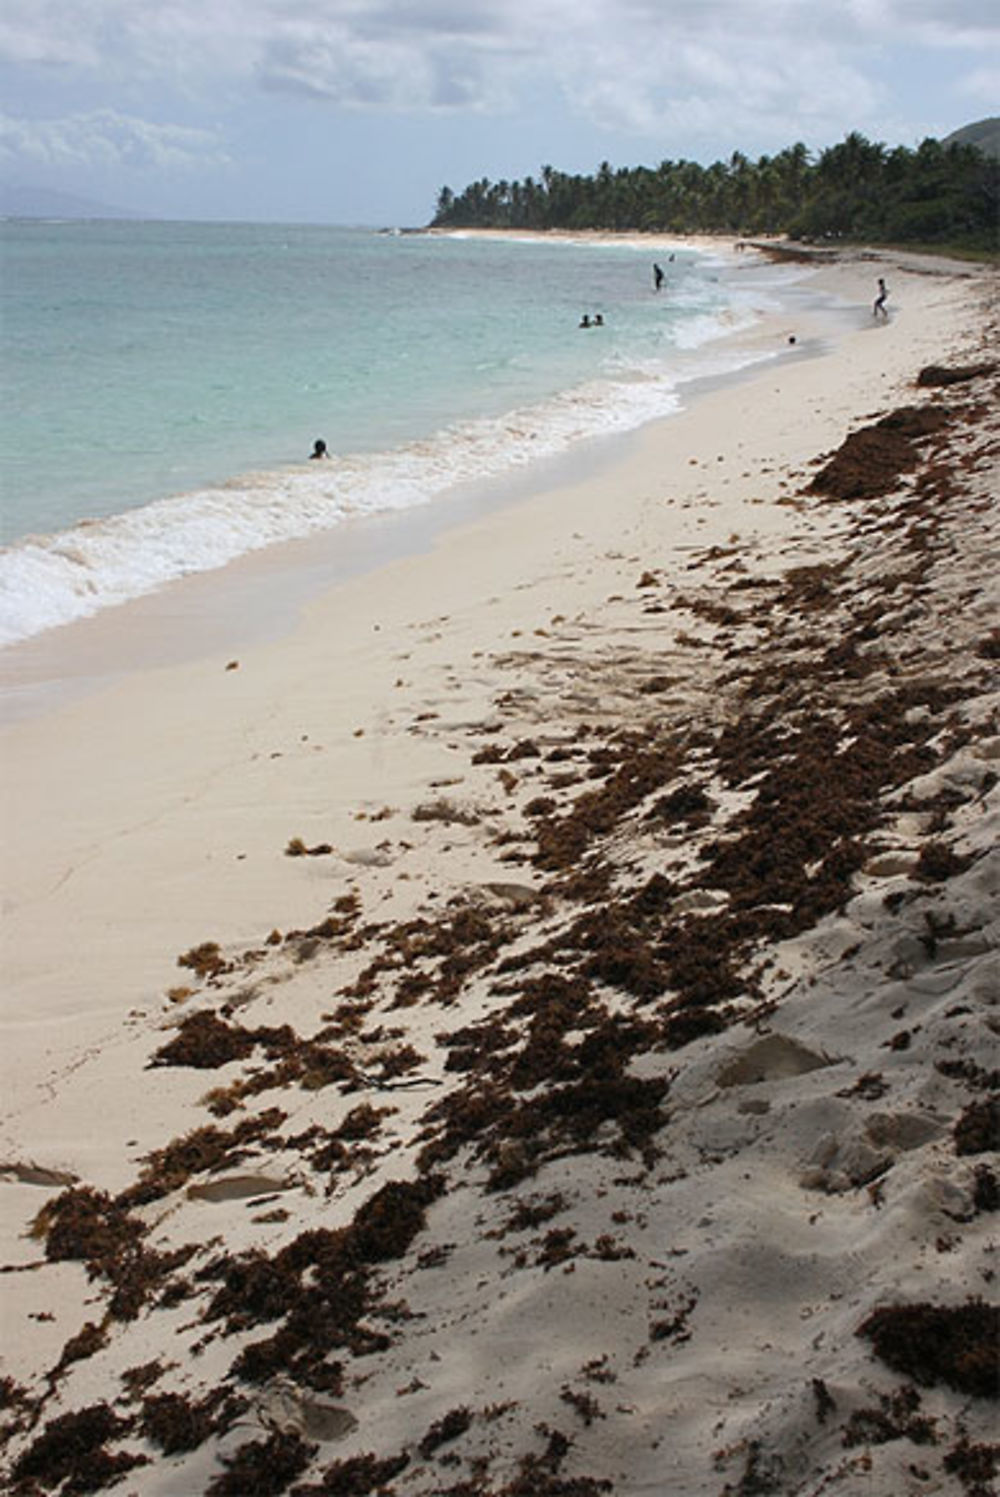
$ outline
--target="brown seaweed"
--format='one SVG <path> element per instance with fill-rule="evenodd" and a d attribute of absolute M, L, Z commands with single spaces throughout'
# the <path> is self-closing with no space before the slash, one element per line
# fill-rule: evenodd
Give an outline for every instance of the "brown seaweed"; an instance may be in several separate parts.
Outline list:
<path fill-rule="evenodd" d="M 336 1462 L 325 1468 L 320 1482 L 297 1486 L 292 1489 L 291 1497 L 368 1497 L 372 1494 L 391 1491 L 386 1485 L 409 1466 L 410 1456 L 404 1452 L 396 1456 L 380 1459 L 370 1453 Z"/>
<path fill-rule="evenodd" d="M 309 1463 L 318 1447 L 305 1441 L 298 1433 L 287 1431 L 276 1431 L 265 1440 L 251 1441 L 241 1446 L 226 1462 L 226 1470 L 212 1481 L 206 1489 L 204 1497 L 278 1497 Z"/>
<path fill-rule="evenodd" d="M 1000 1307 L 989 1305 L 977 1298 L 953 1307 L 926 1304 L 879 1307 L 858 1328 L 858 1335 L 871 1341 L 876 1357 L 924 1387 L 943 1383 L 959 1392 L 982 1398 L 996 1398 L 1000 1392 L 1000 1365 L 996 1356 L 1000 1341 Z"/>
<path fill-rule="evenodd" d="M 941 432 L 953 418 L 950 411 L 940 406 L 910 406 L 897 409 L 874 424 L 851 433 L 834 455 L 817 473 L 805 491 L 838 500 L 870 499 L 889 493 L 897 486 L 901 477 L 915 468 L 921 460 L 920 444 L 928 438 Z"/>
<path fill-rule="evenodd" d="M 37 1483 L 48 1489 L 61 1485 L 64 1497 L 98 1491 L 124 1473 L 148 1462 L 148 1457 L 121 1452 L 113 1453 L 106 1449 L 107 1443 L 128 1433 L 132 1421 L 118 1417 L 107 1404 L 99 1403 L 61 1415 L 49 1422 L 13 1464 L 14 1493 L 37 1492 Z"/>
<path fill-rule="evenodd" d="M 971 1155 L 1000 1150 L 1000 1093 L 972 1103 L 963 1111 L 954 1128 L 955 1149 L 958 1155 Z"/>
<path fill-rule="evenodd" d="M 216 1426 L 216 1414 L 224 1395 L 217 1391 L 200 1400 L 192 1400 L 182 1394 L 170 1393 L 151 1395 L 143 1399 L 140 1423 L 143 1434 L 167 1456 L 196 1449 L 212 1434 Z"/>

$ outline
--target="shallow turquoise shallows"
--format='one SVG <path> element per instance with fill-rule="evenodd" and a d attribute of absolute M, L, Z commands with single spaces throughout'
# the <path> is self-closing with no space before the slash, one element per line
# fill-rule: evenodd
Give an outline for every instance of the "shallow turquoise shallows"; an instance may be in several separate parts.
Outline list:
<path fill-rule="evenodd" d="M 278 541 L 331 529 L 347 517 L 429 502 L 455 484 L 509 471 L 603 433 L 628 430 L 675 408 L 679 381 L 727 367 L 715 339 L 752 319 L 770 284 L 765 271 L 751 288 L 714 257 L 678 250 L 672 261 L 645 246 L 411 235 L 313 226 L 9 221 L 0 225 L 2 316 L 2 541 L 0 560 L 0 643 L 16 640 Z M 667 285 L 655 294 L 651 264 L 666 260 Z M 308 461 L 316 438 L 325 440 L 333 461 Z M 583 330 L 580 320 L 600 313 L 604 326 Z"/>

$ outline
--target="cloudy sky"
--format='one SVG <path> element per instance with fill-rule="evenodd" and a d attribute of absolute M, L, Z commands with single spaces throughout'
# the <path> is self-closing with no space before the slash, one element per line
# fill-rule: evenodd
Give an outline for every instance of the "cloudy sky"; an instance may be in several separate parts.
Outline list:
<path fill-rule="evenodd" d="M 708 164 L 739 149 L 753 158 L 801 140 L 817 151 L 857 129 L 872 139 L 909 146 L 1000 110 L 1000 7 L 995 0 L 0 0 L 0 181 L 71 192 L 152 216 L 413 225 L 429 220 L 441 184 L 459 189 L 475 178 L 520 179 L 547 163 L 571 173 L 685 157 Z"/>

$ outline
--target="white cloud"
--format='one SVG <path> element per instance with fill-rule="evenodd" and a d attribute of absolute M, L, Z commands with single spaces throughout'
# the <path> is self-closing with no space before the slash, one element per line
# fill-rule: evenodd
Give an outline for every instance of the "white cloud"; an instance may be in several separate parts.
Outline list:
<path fill-rule="evenodd" d="M 886 122 L 893 79 L 881 70 L 893 45 L 978 48 L 1000 35 L 994 7 L 979 0 L 847 0 L 846 4 L 822 7 L 811 0 L 486 0 L 459 10 L 454 0 L 305 0 L 276 14 L 261 0 L 250 0 L 249 30 L 257 36 L 255 73 L 261 85 L 273 92 L 306 93 L 357 109 L 503 112 L 534 93 L 558 91 L 577 115 L 600 127 L 647 135 L 679 115 L 717 131 L 720 117 L 735 128 L 752 119 L 756 134 L 795 131 L 792 121 L 810 121 L 816 130 L 838 132 L 845 118 L 861 128 Z"/>
<path fill-rule="evenodd" d="M 993 0 L 886 0 L 881 24 L 886 34 L 897 40 L 907 40 L 921 45 L 972 48 L 996 43 L 1000 37 L 1000 11 Z"/>
<path fill-rule="evenodd" d="M 707 138 L 721 133 L 753 143 L 836 136 L 848 125 L 878 135 L 905 121 L 905 111 L 890 102 L 898 83 L 892 68 L 892 47 L 922 50 L 930 67 L 941 54 L 969 51 L 969 96 L 985 97 L 990 44 L 1000 39 L 1000 13 L 994 0 L 844 0 L 829 6 L 810 0 L 206 0 L 0 0 L 0 58 L 98 88 L 105 99 L 132 100 L 151 84 L 186 99 L 245 100 L 257 89 L 272 99 L 297 96 L 361 112 L 514 114 L 539 101 L 560 99 L 576 118 L 598 129 L 656 138 L 669 129 Z M 145 140 L 136 122 L 122 135 L 90 117 L 93 150 L 205 153 L 213 144 L 160 134 Z M 75 142 L 52 123 L 34 127 L 35 148 L 70 151 Z"/>
<path fill-rule="evenodd" d="M 957 85 L 957 91 L 970 99 L 981 100 L 991 113 L 996 113 L 1000 99 L 1000 67 L 996 68 L 977 68 L 960 79 Z"/>
<path fill-rule="evenodd" d="M 694 18 L 686 33 L 659 25 L 638 48 L 628 33 L 602 38 L 600 64 L 596 64 L 597 38 L 575 34 L 566 46 L 550 53 L 550 73 L 577 115 L 607 129 L 644 137 L 709 139 L 723 133 L 735 141 L 788 143 L 799 134 L 838 136 L 845 118 L 858 129 L 885 116 L 889 90 L 878 72 L 867 73 L 860 50 L 839 50 L 813 28 L 807 46 L 796 29 L 805 21 L 798 0 L 784 0 L 775 10 L 789 25 L 747 32 L 747 6 L 727 5 L 722 10 L 742 20 L 742 34 L 714 31 L 703 18 Z M 647 21 L 651 11 L 647 0 L 631 0 L 630 9 Z"/>
<path fill-rule="evenodd" d="M 160 125 L 105 109 L 58 119 L 30 120 L 0 116 L 0 158 L 50 167 L 115 166 L 144 171 L 148 170 L 199 167 L 222 164 L 227 160 L 216 136 L 210 131 L 174 125 Z"/>
<path fill-rule="evenodd" d="M 638 57 L 700 42 L 734 55 L 745 44 L 769 40 L 776 49 L 817 45 L 865 46 L 880 40 L 974 46 L 1000 36 L 1000 16 L 994 0 L 843 0 L 837 5 L 817 5 L 814 0 L 208 0 L 21 0 L 0 0 L 0 57 L 83 69 L 115 66 L 116 59 L 141 71 L 208 67 L 243 75 L 264 67 L 275 50 L 324 45 L 346 51 L 342 72 L 398 76 L 404 59 L 422 66 L 428 80 L 441 71 L 433 59 L 457 69 L 459 62 L 481 72 L 485 63 L 521 65 L 528 54 L 542 48 L 547 59 L 558 58 L 560 46 L 570 46 L 598 68 L 611 45 Z"/>
<path fill-rule="evenodd" d="M 7 14 L 0 13 L 0 60 L 20 66 L 61 66 L 91 69 L 99 64 L 99 53 L 86 33 L 72 29 L 67 33 L 58 25 L 50 29 L 43 23 L 44 15 L 33 9 L 22 7 Z"/>
<path fill-rule="evenodd" d="M 475 48 L 435 38 L 417 47 L 408 39 L 390 37 L 374 39 L 339 28 L 302 27 L 270 40 L 262 50 L 255 74 L 262 88 L 274 92 L 301 93 L 330 100 L 342 106 L 403 111 L 429 109 L 496 109 L 510 102 L 499 77 L 491 79 Z"/>

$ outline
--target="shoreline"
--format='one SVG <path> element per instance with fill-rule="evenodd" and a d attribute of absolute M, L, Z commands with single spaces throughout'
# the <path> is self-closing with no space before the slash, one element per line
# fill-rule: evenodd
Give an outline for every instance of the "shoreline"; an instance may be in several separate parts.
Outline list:
<path fill-rule="evenodd" d="M 151 791 L 179 810 L 191 801 L 189 786 L 215 782 L 252 742 L 262 754 L 278 706 L 313 719 L 310 678 L 327 652 L 323 671 L 340 685 L 344 701 L 319 713 L 323 739 L 332 734 L 351 786 L 363 787 L 377 767 L 351 752 L 354 723 L 385 719 L 417 621 L 424 616 L 469 618 L 468 628 L 495 639 L 504 619 L 519 627 L 523 594 L 545 596 L 545 576 L 552 577 L 552 614 L 561 611 L 564 592 L 575 610 L 602 597 L 602 572 L 613 555 L 663 530 L 677 553 L 706 541 L 724 545 L 737 530 L 781 535 L 791 516 L 781 505 L 810 460 L 842 438 L 845 421 L 872 410 L 920 364 L 949 351 L 940 344 L 952 316 L 918 280 L 913 288 L 924 296 L 919 330 L 904 321 L 856 332 L 818 359 L 762 366 L 745 383 L 704 394 L 688 409 L 642 428 L 619 446 L 616 461 L 590 478 L 571 466 L 567 482 L 537 494 L 528 479 L 519 499 L 435 536 L 418 554 L 403 554 L 309 596 L 277 637 L 236 640 L 177 662 L 156 663 L 156 638 L 173 607 L 190 592 L 211 597 L 213 578 L 199 579 L 66 631 L 98 635 L 97 665 L 84 659 L 84 677 L 97 674 L 97 689 L 5 728 L 2 738 L 8 878 L 9 1001 L 0 1011 L 0 1024 L 55 989 L 46 925 L 33 914 L 42 889 L 67 892 L 67 871 L 92 868 L 94 846 L 110 851 L 147 821 Z M 70 924 L 83 930 L 98 928 L 128 873 L 90 876 L 83 909 L 70 911 Z M 165 950 L 183 939 L 202 903 L 196 878 L 190 896 L 172 898 Z M 250 908 L 233 899 L 244 939 L 260 928 L 270 896 L 270 879 L 264 875 Z M 149 964 L 150 942 L 140 920 L 131 941 L 143 989 L 162 970 L 162 957 Z M 159 848 L 170 882 L 185 882 L 186 843 L 179 830 Z M 120 670 L 121 653 L 134 636 L 153 653 L 153 668 Z M 270 823 L 252 838 L 257 855 L 282 834 Z M 363 684 L 353 682 L 357 649 L 372 659 Z M 151 643 L 128 620 L 148 611 L 153 624 Z M 212 833 L 195 831 L 195 843 L 211 862 Z M 22 975 L 29 981 L 29 1003 L 15 997 Z M 780 495 L 777 505 L 756 498 L 768 486 Z M 202 703 L 213 731 L 201 743 Z M 533 560 L 525 556 L 525 525 L 531 525 Z M 843 287 L 844 270 L 823 272 Z M 960 302 L 965 288 L 950 288 Z"/>
<path fill-rule="evenodd" d="M 376 1451 L 391 1491 L 421 1497 L 462 1476 L 493 1497 L 518 1473 L 600 1480 L 625 1497 L 660 1479 L 663 1440 L 690 1497 L 769 1471 L 793 1494 L 824 1474 L 895 1497 L 912 1451 L 907 1435 L 852 1447 L 842 1438 L 900 1389 L 855 1331 L 881 1298 L 971 1299 L 982 1289 L 989 1217 L 971 1202 L 981 1158 L 954 1160 L 953 1130 L 980 1103 L 995 874 L 997 692 L 986 683 L 995 594 L 986 386 L 914 394 L 920 367 L 981 359 L 988 283 L 892 271 L 899 312 L 886 328 L 868 326 L 870 266 L 851 262 L 817 274 L 859 307 L 859 325 L 813 357 L 774 359 L 635 434 L 589 476 L 576 470 L 436 534 L 430 545 L 311 595 L 282 633 L 135 672 L 4 731 L 6 990 L 0 1006 L 6 1093 L 0 1136 L 6 1375 L 15 1381 L 12 1450 L 22 1456 L 57 1415 L 105 1404 L 123 1422 L 100 1439 L 144 1459 L 143 1494 L 204 1490 L 253 1438 L 302 1458 L 288 1479 Z M 809 490 L 849 432 L 916 402 L 946 415 L 885 491 L 848 503 Z M 377 1198 L 398 1226 L 392 1246 L 363 1239 L 365 1323 L 332 1331 L 284 1250 L 333 1252 L 308 1271 L 335 1275 L 338 1230 L 361 1252 L 362 1203 Z M 941 1449 L 920 1448 L 943 1494 L 961 1490 L 940 1458 L 987 1435 L 987 1406 L 932 1379 L 921 1394 Z M 205 1413 L 197 1442 L 165 1455 L 162 1394 Z M 273 1265 L 278 1298 L 259 1319 L 240 1265 L 255 1252 Z M 797 851 L 806 831 L 801 886 L 770 885 L 774 845 Z M 787 817 L 744 848 L 760 783 Z M 254 1375 L 232 1356 L 282 1329 Z M 120 1251 L 99 1255 L 85 1191 Z M 26 1231 L 42 1206 L 57 1210 L 35 1240 Z M 966 1068 L 946 1076 L 931 1064 L 942 1053 Z M 62 1200 L 65 1253 L 51 1250 Z M 538 1418 L 563 1441 L 539 1447 Z"/>
<path fill-rule="evenodd" d="M 993 260 L 951 256 L 931 250 L 908 250 L 901 246 L 888 246 L 849 242 L 824 244 L 791 240 L 786 235 L 741 237 L 722 232 L 715 234 L 673 234 L 658 231 L 610 230 L 446 229 L 429 228 L 407 232 L 470 237 L 513 237 L 539 241 L 573 239 L 582 242 L 626 242 L 635 246 L 659 248 L 684 247 L 708 250 L 716 248 L 735 259 L 744 249 L 751 249 L 784 261 L 797 261 L 821 268 L 829 264 L 884 261 L 932 274 L 971 275 L 997 270 Z"/>
<path fill-rule="evenodd" d="M 647 428 L 673 421 L 700 398 L 756 379 L 764 365 L 819 356 L 823 348 L 819 332 L 788 350 L 785 326 L 791 319 L 770 313 L 756 328 L 723 341 L 749 347 L 748 361 L 720 374 L 695 375 L 678 383 L 678 408 L 628 431 L 579 439 L 568 452 L 542 459 L 528 469 L 460 484 L 419 506 L 355 517 L 330 529 L 249 552 L 218 568 L 181 577 L 161 588 L 0 649 L 0 728 L 57 707 L 81 694 L 89 694 L 134 671 L 191 662 L 213 652 L 272 642 L 294 628 L 304 606 L 330 591 L 398 561 L 430 552 L 442 536 L 498 511 L 517 506 L 536 493 L 562 489 L 595 472 L 605 472 L 621 462 Z M 832 313 L 813 314 L 819 324 Z"/>
<path fill-rule="evenodd" d="M 715 389 L 755 379 L 758 362 L 805 358 L 819 351 L 821 342 L 843 334 L 857 314 L 836 284 L 832 290 L 812 289 L 809 281 L 804 292 L 805 305 L 795 309 L 795 289 L 786 292 L 787 308 L 760 312 L 754 325 L 713 341 L 723 359 L 732 359 L 740 349 L 748 361 L 720 374 L 691 374 L 677 384 L 678 408 L 626 432 L 582 438 L 566 452 L 476 483 L 464 482 L 411 510 L 378 512 L 343 521 L 330 530 L 271 544 L 204 572 L 196 572 L 128 600 L 5 646 L 0 652 L 0 727 L 55 708 L 73 697 L 100 690 L 124 673 L 194 659 L 210 648 L 238 651 L 244 643 L 263 643 L 294 626 L 303 602 L 400 557 L 432 549 L 440 534 L 533 493 L 561 487 L 592 466 L 613 464 L 650 424 L 675 420 L 689 404 Z M 744 265 L 730 241 L 710 241 L 704 236 L 653 238 L 652 246 L 713 249 Z M 787 345 L 794 327 L 798 340 L 793 351 Z M 608 235 L 571 235 L 603 241 Z"/>
<path fill-rule="evenodd" d="M 365 513 L 386 515 L 401 493 L 425 504 L 447 503 L 449 478 L 457 493 L 482 483 L 500 490 L 528 466 L 538 466 L 539 483 L 546 483 L 546 466 L 559 463 L 559 447 L 590 440 L 582 428 L 593 424 L 593 440 L 643 422 L 658 402 L 666 415 L 675 401 L 674 384 L 685 385 L 725 359 L 724 350 L 744 347 L 743 334 L 724 327 L 757 316 L 776 299 L 761 287 L 761 306 L 749 307 L 756 295 L 742 297 L 734 281 L 733 314 L 720 314 L 715 335 L 691 348 L 679 347 L 645 392 L 645 375 L 633 380 L 595 374 L 591 385 L 580 368 L 575 385 L 477 426 L 460 423 L 450 438 L 448 424 L 428 436 L 427 452 L 419 441 L 368 453 L 345 450 L 334 466 L 309 464 L 235 475 L 219 484 L 161 496 L 159 500 L 95 521 L 85 520 L 48 536 L 24 536 L 3 552 L 4 649 L 0 654 L 0 672 L 23 673 L 17 648 L 106 612 L 204 575 L 224 575 L 229 567 L 258 555 L 294 549 L 296 533 L 318 547 L 343 528 L 353 532 Z M 206 545 L 198 527 L 215 521 L 215 504 L 231 487 L 233 510 L 218 518 L 219 534 Z M 258 523 L 271 543 L 258 549 L 246 531 Z M 319 514 L 312 514 L 312 480 L 319 478 Z M 716 281 L 725 273 L 713 268 L 700 274 Z M 759 274 L 769 275 L 764 262 L 752 256 Z M 273 502 L 258 513 L 257 504 L 270 494 Z M 797 301 L 794 289 L 785 288 L 791 308 Z M 322 518 L 330 531 L 309 527 Z M 17 637 L 23 629 L 36 630 L 21 641 Z M 183 564 L 197 570 L 178 575 Z M 280 502 L 273 496 L 288 488 Z"/>

